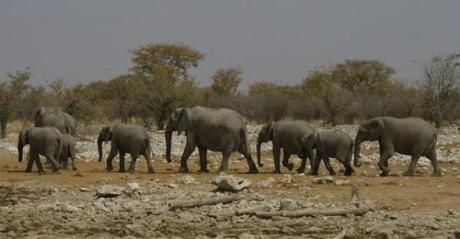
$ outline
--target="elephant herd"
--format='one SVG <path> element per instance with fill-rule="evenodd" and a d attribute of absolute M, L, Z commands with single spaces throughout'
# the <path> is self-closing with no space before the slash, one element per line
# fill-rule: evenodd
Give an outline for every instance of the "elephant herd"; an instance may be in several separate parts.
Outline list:
<path fill-rule="evenodd" d="M 301 160 L 297 173 L 304 173 L 308 158 L 310 162 L 310 175 L 317 175 L 322 160 L 331 176 L 336 174 L 328 159 L 335 158 L 344 166 L 344 174 L 348 176 L 354 172 L 351 162 L 354 155 L 354 167 L 360 167 L 360 148 L 362 141 L 378 141 L 380 148 L 380 158 L 378 164 L 382 176 L 387 176 L 389 172 L 388 161 L 394 153 L 398 153 L 411 156 L 410 165 L 404 176 L 414 176 L 416 164 L 421 156 L 427 157 L 433 165 L 433 176 L 442 176 L 438 166 L 436 154 L 437 133 L 431 124 L 419 118 L 405 118 L 377 117 L 361 123 L 354 140 L 346 133 L 338 129 L 318 131 L 305 121 L 295 121 L 285 120 L 268 123 L 260 129 L 257 139 L 257 159 L 258 167 L 263 167 L 261 156 L 261 144 L 271 140 L 273 148 L 274 173 L 281 173 L 281 164 L 290 171 L 295 167 L 289 160 L 291 155 L 297 155 Z M 186 144 L 180 162 L 180 172 L 189 172 L 187 161 L 194 150 L 198 147 L 200 172 L 209 172 L 207 165 L 207 150 L 223 153 L 219 172 L 224 172 L 228 170 L 229 157 L 232 152 L 238 152 L 244 156 L 248 165 L 248 173 L 258 173 L 258 169 L 252 157 L 245 118 L 235 111 L 223 108 L 215 109 L 197 106 L 189 108 L 178 108 L 172 113 L 165 130 L 166 152 L 166 161 L 171 162 L 172 137 L 175 130 L 179 136 L 184 131 L 186 138 Z M 52 166 L 54 172 L 62 167 L 67 168 L 67 160 L 71 159 L 72 168 L 76 171 L 75 160 L 75 147 L 76 123 L 72 116 L 59 110 L 40 108 L 35 115 L 35 127 L 24 129 L 19 133 L 18 142 L 19 161 L 22 162 L 23 146 L 30 145 L 30 158 L 25 172 L 30 172 L 35 161 L 40 174 L 44 171 L 39 159 L 39 155 L 45 156 Z M 115 125 L 102 128 L 97 139 L 99 161 L 102 161 L 103 153 L 102 146 L 103 142 L 111 141 L 111 149 L 106 161 L 106 170 L 113 171 L 112 160 L 119 153 L 119 172 L 125 172 L 125 155 L 130 154 L 132 159 L 127 171 L 135 172 L 137 157 L 141 155 L 146 159 L 149 174 L 154 172 L 151 160 L 153 155 L 150 139 L 145 128 L 137 125 Z M 281 150 L 284 158 L 280 160 Z"/>

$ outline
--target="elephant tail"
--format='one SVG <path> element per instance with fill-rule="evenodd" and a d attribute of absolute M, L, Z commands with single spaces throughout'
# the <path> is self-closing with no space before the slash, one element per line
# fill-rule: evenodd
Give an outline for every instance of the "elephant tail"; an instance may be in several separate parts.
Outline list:
<path fill-rule="evenodd" d="M 251 151 L 248 139 L 247 129 L 246 128 L 242 128 L 240 131 L 240 138 L 241 142 L 240 147 L 240 152 L 248 152 L 246 153 L 251 154 Z"/>

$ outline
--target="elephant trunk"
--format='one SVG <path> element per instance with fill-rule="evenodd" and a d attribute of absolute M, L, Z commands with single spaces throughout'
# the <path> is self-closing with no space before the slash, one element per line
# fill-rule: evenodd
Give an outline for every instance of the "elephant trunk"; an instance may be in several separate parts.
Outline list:
<path fill-rule="evenodd" d="M 173 131 L 171 129 L 167 129 L 166 131 L 165 129 L 165 133 L 166 149 L 166 158 L 168 163 L 172 162 L 171 161 L 171 155 L 172 139 L 172 135 Z"/>
<path fill-rule="evenodd" d="M 360 167 L 362 165 L 359 161 L 360 156 L 360 152 L 361 144 L 363 140 L 359 133 L 358 134 L 356 137 L 354 145 L 354 160 L 353 162 L 355 167 Z"/>
<path fill-rule="evenodd" d="M 262 142 L 260 141 L 258 141 L 257 144 L 256 149 L 257 147 L 257 162 L 259 167 L 263 167 L 263 163 L 261 161 L 261 146 Z"/>
<path fill-rule="evenodd" d="M 102 161 L 103 153 L 102 147 L 103 139 L 102 140 L 101 136 L 100 134 L 97 140 L 98 152 L 99 157 L 98 161 L 100 162 Z"/>
<path fill-rule="evenodd" d="M 21 162 L 22 162 L 23 152 L 23 147 L 24 145 L 20 142 L 19 141 L 18 148 L 18 161 Z"/>

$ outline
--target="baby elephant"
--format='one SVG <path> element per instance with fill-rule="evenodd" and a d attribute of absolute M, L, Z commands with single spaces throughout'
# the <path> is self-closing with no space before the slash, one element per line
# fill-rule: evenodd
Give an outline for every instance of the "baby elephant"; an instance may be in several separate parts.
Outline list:
<path fill-rule="evenodd" d="M 329 158 L 336 158 L 345 167 L 345 171 L 344 175 L 349 176 L 353 173 L 353 169 L 351 166 L 352 153 L 353 149 L 353 139 L 347 134 L 341 130 L 336 129 L 328 131 L 323 131 L 319 132 L 316 136 L 316 154 L 314 166 L 312 174 L 317 176 L 319 167 L 322 159 L 330 175 L 334 175 L 336 174 L 332 167 L 330 163 Z"/>
<path fill-rule="evenodd" d="M 62 134 L 62 143 L 61 148 L 62 146 L 61 152 L 60 161 L 63 166 L 64 170 L 68 168 L 68 158 L 72 159 L 71 160 L 72 170 L 77 170 L 75 163 L 75 142 L 74 137 L 68 134 Z"/>
<path fill-rule="evenodd" d="M 112 161 L 115 156 L 119 153 L 120 154 L 119 167 L 119 172 L 125 172 L 125 165 L 124 158 L 126 153 L 130 153 L 132 160 L 128 169 L 131 173 L 135 171 L 135 164 L 139 155 L 143 155 L 146 158 L 149 174 L 154 172 L 151 161 L 152 150 L 150 144 L 150 139 L 145 128 L 137 125 L 118 125 L 110 127 L 103 127 L 99 134 L 97 141 L 99 156 L 99 163 L 102 159 L 102 142 L 111 141 L 111 149 L 106 164 L 107 164 L 106 168 L 109 172 L 113 170 Z"/>
<path fill-rule="evenodd" d="M 56 160 L 59 159 L 61 147 L 62 136 L 58 129 L 51 127 L 31 127 L 33 128 L 24 129 L 19 133 L 18 138 L 18 162 L 22 162 L 23 148 L 26 145 L 30 145 L 29 154 L 30 152 L 30 159 L 27 165 L 26 172 L 31 172 L 33 164 L 35 161 L 37 166 L 39 173 L 44 173 L 44 170 L 39 158 L 39 155 L 45 156 L 47 160 L 51 162 L 53 166 L 53 171 L 58 171 L 60 167 Z"/>

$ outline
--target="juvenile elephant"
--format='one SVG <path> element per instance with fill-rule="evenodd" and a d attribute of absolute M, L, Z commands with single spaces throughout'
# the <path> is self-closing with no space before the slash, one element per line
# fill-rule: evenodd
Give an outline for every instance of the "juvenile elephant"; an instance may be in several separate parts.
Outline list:
<path fill-rule="evenodd" d="M 312 174 L 317 176 L 318 170 L 321 160 L 323 160 L 326 167 L 330 175 L 334 175 L 336 174 L 332 167 L 330 163 L 329 158 L 336 158 L 345 167 L 345 171 L 344 175 L 349 176 L 353 173 L 353 169 L 350 164 L 351 164 L 353 145 L 353 140 L 348 134 L 343 131 L 338 129 L 323 131 L 319 132 L 316 136 L 316 154 L 314 166 Z"/>
<path fill-rule="evenodd" d="M 200 164 L 200 172 L 208 172 L 207 165 L 207 150 L 222 152 L 223 157 L 219 172 L 227 171 L 229 158 L 232 152 L 237 151 L 245 156 L 249 169 L 249 173 L 259 173 L 252 158 L 247 135 L 247 130 L 245 120 L 240 114 L 233 110 L 221 108 L 217 109 L 213 109 L 197 106 L 190 108 L 178 108 L 173 112 L 165 130 L 166 146 L 166 157 L 169 163 L 171 160 L 171 143 L 173 131 L 178 131 L 178 134 L 185 130 L 187 140 L 186 145 L 181 158 L 180 172 L 188 172 L 187 160 L 197 146 L 199 150 Z"/>
<path fill-rule="evenodd" d="M 103 154 L 102 149 L 102 142 L 111 141 L 111 149 L 108 157 L 106 161 L 106 168 L 109 172 L 113 170 L 112 161 L 118 152 L 120 154 L 119 167 L 119 172 L 125 172 L 125 164 L 124 160 L 126 152 L 130 154 L 132 159 L 128 171 L 134 172 L 138 155 L 142 155 L 146 158 L 149 173 L 154 173 L 151 161 L 152 150 L 150 143 L 150 139 L 145 128 L 137 125 L 118 125 L 110 127 L 111 126 L 103 127 L 98 136 L 97 142 L 99 155 L 99 162 L 102 161 Z"/>
<path fill-rule="evenodd" d="M 413 117 L 407 118 L 379 117 L 362 122 L 358 130 L 355 141 L 354 161 L 354 165 L 358 167 L 362 164 L 359 163 L 360 151 L 360 144 L 364 141 L 378 141 L 380 148 L 380 158 L 378 165 L 382 172 L 379 176 L 386 176 L 389 174 L 388 161 L 395 152 L 406 155 L 411 155 L 411 162 L 409 168 L 403 175 L 410 176 L 414 175 L 416 165 L 420 157 L 424 156 L 431 160 L 433 168 L 433 176 L 441 176 L 441 172 L 438 166 L 436 152 L 437 134 L 435 128 L 430 124 L 422 119 Z"/>
<path fill-rule="evenodd" d="M 76 133 L 76 121 L 71 115 L 56 108 L 47 108 L 41 107 L 36 113 L 34 118 L 35 122 L 35 126 L 38 127 L 51 126 L 57 128 L 61 133 L 65 134 L 69 134 L 75 137 Z"/>
<path fill-rule="evenodd" d="M 261 162 L 261 144 L 264 142 L 272 141 L 273 148 L 274 168 L 274 173 L 281 173 L 280 168 L 280 152 L 283 148 L 283 159 L 282 164 L 291 171 L 294 165 L 288 161 L 293 153 L 303 160 L 296 172 L 301 173 L 305 171 L 307 156 L 310 159 L 311 169 L 313 169 L 313 149 L 316 143 L 315 134 L 315 130 L 305 121 L 276 121 L 263 126 L 258 135 L 257 144 L 257 153 L 258 163 L 260 167 L 264 165 Z M 309 172 L 313 174 L 313 171 Z"/>
<path fill-rule="evenodd" d="M 68 169 L 68 158 L 72 159 L 71 160 L 72 170 L 76 170 L 77 169 L 75 163 L 75 151 L 76 153 L 75 146 L 75 142 L 74 137 L 68 134 L 62 134 L 61 153 L 60 157 L 60 161 L 64 169 Z"/>
<path fill-rule="evenodd" d="M 29 153 L 30 155 L 30 159 L 27 165 L 26 172 L 31 172 L 32 170 L 33 163 L 36 162 L 39 173 L 44 173 L 44 170 L 39 158 L 39 155 L 45 156 L 47 160 L 51 162 L 53 166 L 53 171 L 58 171 L 60 167 L 57 161 L 55 161 L 59 159 L 60 155 L 62 139 L 61 134 L 57 128 L 51 127 L 31 127 L 33 128 L 24 129 L 19 133 L 18 138 L 18 161 L 22 163 L 23 149 L 24 145 L 30 145 Z"/>

